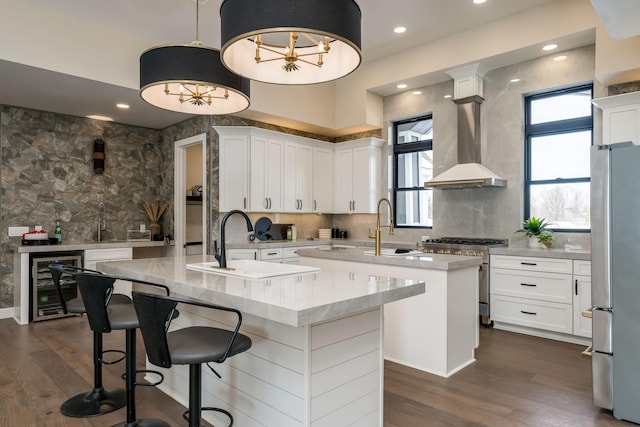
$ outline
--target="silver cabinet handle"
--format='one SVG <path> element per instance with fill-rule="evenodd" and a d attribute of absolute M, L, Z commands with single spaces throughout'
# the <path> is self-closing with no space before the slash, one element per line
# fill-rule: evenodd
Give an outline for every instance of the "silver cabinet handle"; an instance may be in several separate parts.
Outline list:
<path fill-rule="evenodd" d="M 298 209 L 302 210 L 303 204 L 303 202 L 301 198 L 300 201 L 300 208 Z"/>
<path fill-rule="evenodd" d="M 243 199 L 243 204 L 245 211 L 247 207 L 247 199 L 245 196 Z"/>
<path fill-rule="evenodd" d="M 522 315 L 523 314 L 532 315 L 537 315 L 537 313 L 533 312 L 532 312 L 521 310 Z"/>
<path fill-rule="evenodd" d="M 534 284 L 522 283 L 519 285 L 524 286 L 531 287 L 535 287 L 538 285 Z"/>
<path fill-rule="evenodd" d="M 313 203 L 313 209 L 314 211 L 317 210 L 317 200 L 314 200 Z"/>
<path fill-rule="evenodd" d="M 521 261 L 521 265 L 536 266 L 537 264 L 538 263 L 522 262 Z"/>

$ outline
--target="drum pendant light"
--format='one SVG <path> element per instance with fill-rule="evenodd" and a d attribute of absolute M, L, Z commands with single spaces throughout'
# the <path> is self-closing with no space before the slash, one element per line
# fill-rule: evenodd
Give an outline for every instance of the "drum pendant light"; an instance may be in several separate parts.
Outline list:
<path fill-rule="evenodd" d="M 314 84 L 338 79 L 354 71 L 361 64 L 361 10 L 354 0 L 260 0 L 224 0 L 220 8 L 222 48 L 220 53 L 223 64 L 232 71 L 253 80 L 269 83 L 286 84 Z"/>
<path fill-rule="evenodd" d="M 231 72 L 221 63 L 219 50 L 205 46 L 198 40 L 198 9 L 199 1 L 196 1 L 196 40 L 190 44 L 179 44 L 153 47 L 143 52 L 140 58 L 140 96 L 147 102 L 162 109 L 191 114 L 215 115 L 236 113 L 245 110 L 249 105 L 250 81 Z"/>

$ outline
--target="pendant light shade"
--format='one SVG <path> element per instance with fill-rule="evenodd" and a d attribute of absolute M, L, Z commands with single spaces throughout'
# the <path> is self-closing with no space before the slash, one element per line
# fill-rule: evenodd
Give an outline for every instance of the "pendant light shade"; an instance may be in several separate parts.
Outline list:
<path fill-rule="evenodd" d="M 208 115 L 229 114 L 245 110 L 249 105 L 250 82 L 226 69 L 221 62 L 218 50 L 198 44 L 172 45 L 155 47 L 143 52 L 140 58 L 140 95 L 148 103 L 167 110 L 191 114 L 204 114 Z"/>
<path fill-rule="evenodd" d="M 220 9 L 222 49 L 220 55 L 225 66 L 234 72 L 252 80 L 280 84 L 312 84 L 338 79 L 354 71 L 361 64 L 361 10 L 354 0 L 260 0 L 224 0 Z"/>

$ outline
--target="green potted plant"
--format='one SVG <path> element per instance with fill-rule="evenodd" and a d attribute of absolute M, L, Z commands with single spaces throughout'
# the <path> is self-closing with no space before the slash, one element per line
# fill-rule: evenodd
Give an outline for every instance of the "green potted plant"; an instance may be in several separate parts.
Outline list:
<path fill-rule="evenodd" d="M 538 241 L 542 244 L 546 246 L 547 248 L 551 248 L 551 247 L 556 240 L 555 235 L 552 230 L 548 230 L 544 231 L 538 235 Z"/>
<path fill-rule="evenodd" d="M 545 218 L 538 218 L 534 216 L 530 218 L 525 220 L 524 220 L 522 224 L 522 228 L 515 232 L 523 232 L 529 238 L 530 246 L 537 247 L 540 243 L 544 243 L 539 240 L 539 236 L 543 233 L 551 232 L 549 233 L 553 234 L 553 232 L 548 228 L 551 223 L 547 222 Z"/>

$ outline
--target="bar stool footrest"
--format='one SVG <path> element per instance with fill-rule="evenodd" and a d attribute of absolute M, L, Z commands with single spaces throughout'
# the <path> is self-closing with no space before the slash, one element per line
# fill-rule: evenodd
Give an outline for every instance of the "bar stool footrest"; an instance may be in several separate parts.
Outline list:
<path fill-rule="evenodd" d="M 164 376 L 161 372 L 153 370 L 136 370 L 135 372 L 136 374 L 149 373 L 157 375 L 160 377 L 159 381 L 153 382 L 154 383 L 146 382 L 134 382 L 135 387 L 136 386 L 157 386 L 161 384 L 164 380 Z M 126 372 L 121 375 L 121 379 L 126 382 Z"/>
<path fill-rule="evenodd" d="M 118 363 L 122 361 L 126 358 L 126 352 L 121 350 L 104 350 L 101 355 L 101 357 L 98 361 L 102 364 L 107 365 L 112 365 Z M 122 355 L 123 356 L 118 359 L 113 361 L 106 361 L 102 359 L 102 355 L 106 354 L 107 353 L 118 353 Z"/>
<path fill-rule="evenodd" d="M 210 407 L 203 407 L 202 406 L 201 411 L 212 411 L 219 412 L 224 414 L 229 418 L 230 422 L 227 427 L 232 427 L 233 425 L 233 417 L 229 412 L 225 410 L 220 408 Z M 188 422 L 189 422 L 189 410 L 188 410 L 183 413 L 183 419 Z"/>
<path fill-rule="evenodd" d="M 112 427 L 171 427 L 171 425 L 164 421 L 155 419 L 139 419 L 131 423 L 125 422 L 113 425 Z"/>

